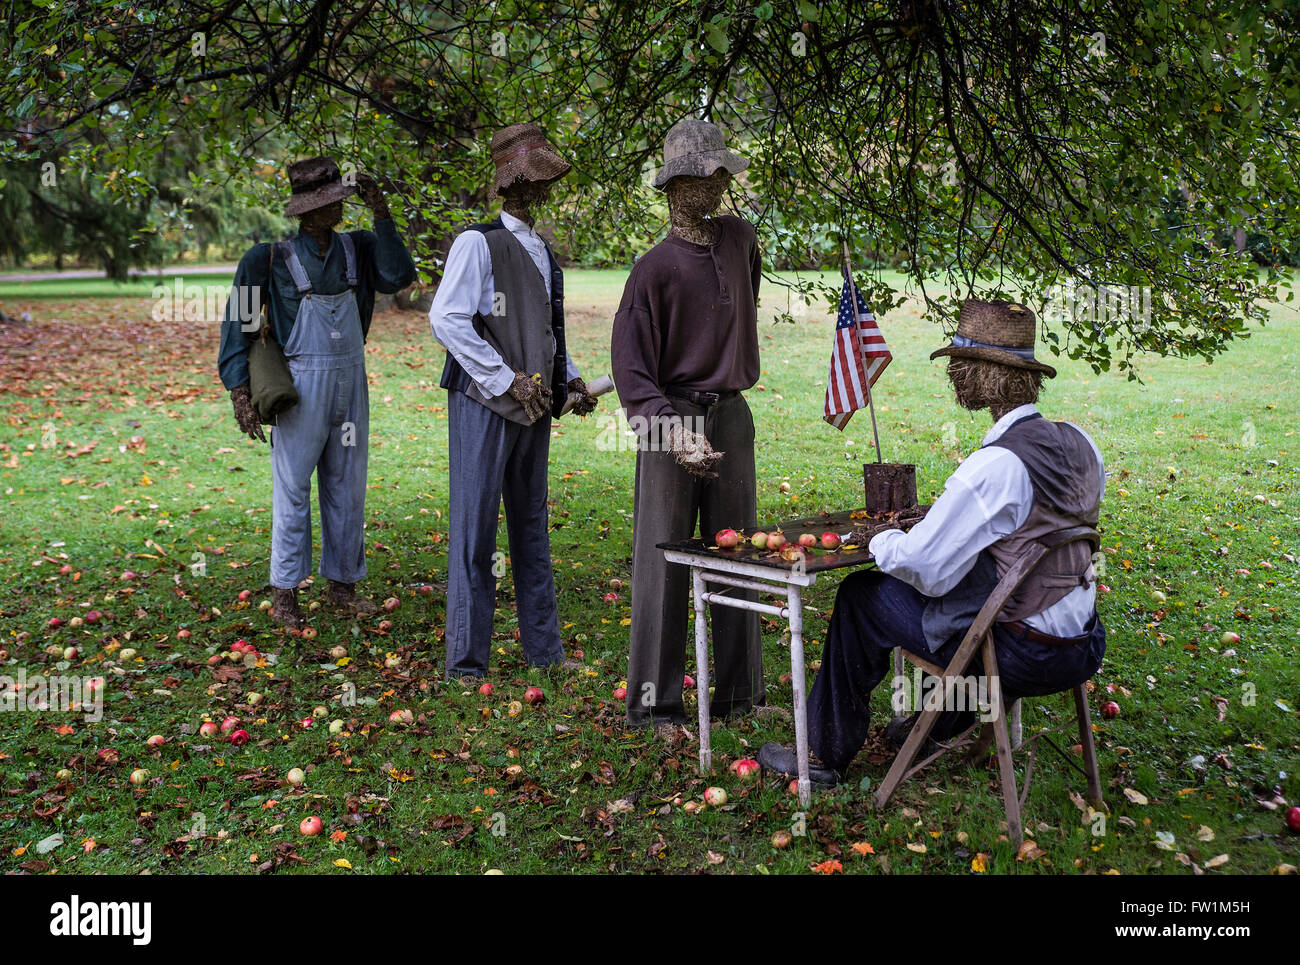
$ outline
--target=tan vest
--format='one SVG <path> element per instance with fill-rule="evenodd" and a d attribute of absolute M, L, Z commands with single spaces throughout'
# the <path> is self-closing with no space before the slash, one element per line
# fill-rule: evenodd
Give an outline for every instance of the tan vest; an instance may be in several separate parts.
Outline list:
<path fill-rule="evenodd" d="M 1035 413 L 1016 422 L 989 446 L 1007 449 L 1019 458 L 1029 474 L 1035 497 L 1028 518 L 1016 531 L 994 542 L 988 549 L 994 559 L 999 581 L 1016 560 L 1022 557 L 1029 543 L 1047 534 L 1079 526 L 1097 527 L 1102 489 L 1100 467 L 1092 446 L 1080 431 L 1063 422 L 1052 422 Z M 1022 620 L 1052 606 L 1078 586 L 1086 586 L 1092 580 L 1092 546 L 1084 540 L 1050 550 L 1005 605 L 1000 621 Z"/>

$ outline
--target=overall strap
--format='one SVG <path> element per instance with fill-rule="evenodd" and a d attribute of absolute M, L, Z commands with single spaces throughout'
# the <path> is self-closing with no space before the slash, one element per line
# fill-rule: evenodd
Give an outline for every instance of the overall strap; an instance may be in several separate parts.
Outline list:
<path fill-rule="evenodd" d="M 296 288 L 301 295 L 311 291 L 311 283 L 291 241 L 285 241 L 278 244 L 280 250 L 287 263 Z"/>
<path fill-rule="evenodd" d="M 349 233 L 343 233 L 338 236 L 344 250 L 347 281 L 350 288 L 357 287 L 358 279 L 354 241 Z"/>

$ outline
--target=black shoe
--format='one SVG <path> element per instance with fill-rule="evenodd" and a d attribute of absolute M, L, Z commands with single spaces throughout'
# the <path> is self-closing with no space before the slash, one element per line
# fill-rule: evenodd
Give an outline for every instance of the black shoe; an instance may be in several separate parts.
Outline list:
<path fill-rule="evenodd" d="M 757 760 L 763 769 L 788 779 L 798 779 L 798 764 L 796 751 L 776 743 L 767 743 L 758 751 Z M 840 776 L 836 771 L 814 763 L 810 754 L 809 771 L 809 780 L 815 786 L 831 788 L 840 782 Z"/>

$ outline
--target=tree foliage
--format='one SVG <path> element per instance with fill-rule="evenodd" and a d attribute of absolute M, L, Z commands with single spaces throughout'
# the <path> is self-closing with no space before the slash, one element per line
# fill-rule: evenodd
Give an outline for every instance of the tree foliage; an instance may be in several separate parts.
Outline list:
<path fill-rule="evenodd" d="M 286 193 L 281 169 L 287 157 L 323 151 L 386 177 L 396 215 L 432 275 L 450 234 L 485 208 L 490 130 L 525 118 L 542 124 L 576 163 L 555 208 L 562 243 L 626 262 L 664 230 L 662 199 L 645 185 L 669 126 L 686 115 L 713 118 L 752 162 L 732 202 L 759 225 L 770 264 L 835 265 L 842 236 L 863 263 L 898 262 L 945 325 L 967 294 L 1017 296 L 1040 310 L 1052 350 L 1130 371 L 1135 352 L 1213 356 L 1263 316 L 1257 302 L 1287 280 L 1219 243 L 1238 229 L 1266 242 L 1251 251 L 1296 251 L 1296 111 L 1300 106 L 1296 12 L 1284 0 L 1039 2 L 709 0 L 694 4 L 603 0 L 588 4 L 316 0 L 305 2 L 38 0 L 10 7 L 0 28 L 15 65 L 0 84 L 10 162 L 55 154 L 83 166 L 120 200 L 153 191 L 175 137 L 195 138 L 194 169 L 226 171 L 238 204 L 274 210 Z M 902 294 L 874 276 L 860 284 L 880 312 Z"/>

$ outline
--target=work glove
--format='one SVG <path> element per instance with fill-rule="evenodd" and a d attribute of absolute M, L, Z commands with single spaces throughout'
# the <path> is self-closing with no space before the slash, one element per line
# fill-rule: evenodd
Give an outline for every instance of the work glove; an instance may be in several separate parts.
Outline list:
<path fill-rule="evenodd" d="M 574 414 L 585 417 L 597 407 L 597 397 L 590 394 L 584 380 L 580 378 L 574 378 L 567 383 L 567 387 L 570 393 L 578 396 L 571 409 Z"/>
<path fill-rule="evenodd" d="M 714 468 L 724 456 L 724 452 L 715 451 L 704 435 L 687 429 L 680 421 L 674 421 L 668 429 L 668 450 L 678 465 L 692 475 L 702 479 L 716 479 L 718 475 Z"/>
<path fill-rule="evenodd" d="M 526 417 L 531 422 L 535 422 L 549 411 L 551 403 L 551 393 L 548 387 L 544 386 L 539 379 L 535 379 L 522 372 L 516 372 L 512 383 L 507 392 L 523 406 Z"/>
<path fill-rule="evenodd" d="M 235 416 L 241 431 L 254 440 L 266 441 L 261 422 L 253 406 L 251 399 L 250 385 L 246 383 L 229 390 Z"/>

